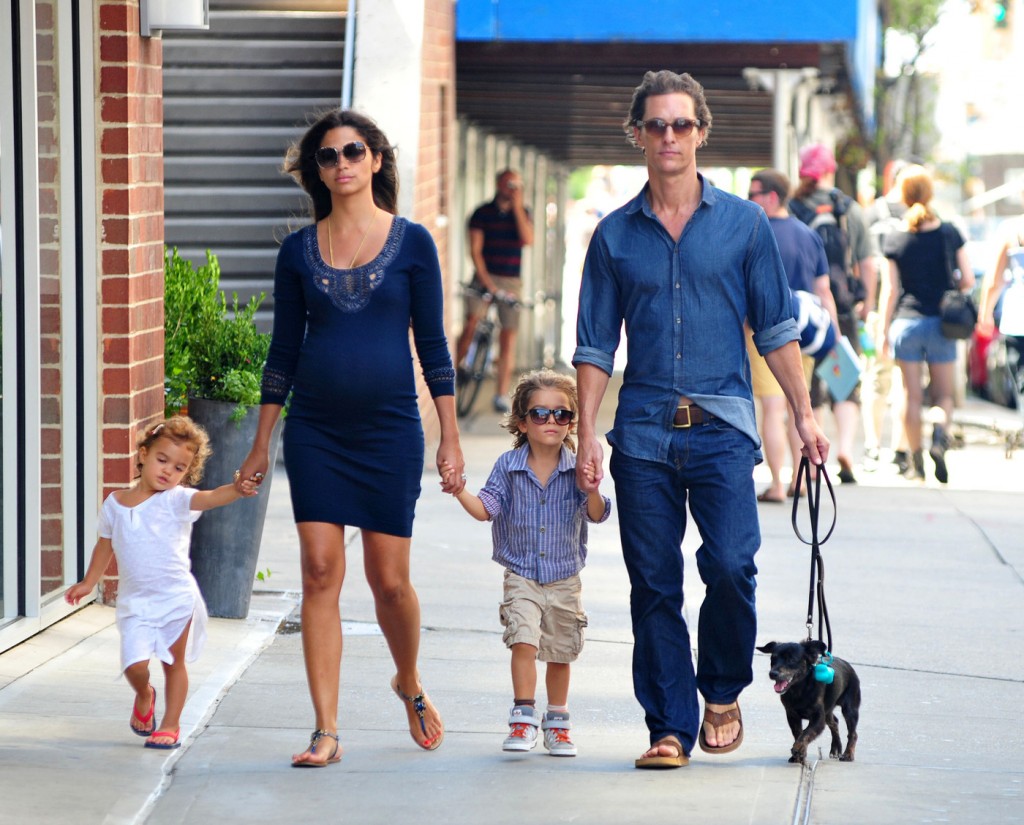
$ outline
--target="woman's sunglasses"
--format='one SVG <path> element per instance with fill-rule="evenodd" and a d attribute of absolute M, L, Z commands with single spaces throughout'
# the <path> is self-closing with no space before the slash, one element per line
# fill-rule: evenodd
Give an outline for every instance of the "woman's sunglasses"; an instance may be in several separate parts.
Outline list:
<path fill-rule="evenodd" d="M 639 128 L 643 128 L 651 135 L 660 137 L 664 135 L 670 126 L 677 136 L 683 137 L 687 136 L 692 132 L 694 128 L 700 128 L 702 121 L 681 117 L 670 122 L 657 118 L 646 120 L 636 120 L 635 125 Z"/>
<path fill-rule="evenodd" d="M 546 424 L 552 415 L 556 424 L 560 426 L 567 426 L 574 420 L 574 411 L 562 408 L 558 409 L 552 409 L 540 407 L 534 407 L 529 410 L 527 414 L 529 418 L 534 424 L 541 425 Z"/>
<path fill-rule="evenodd" d="M 327 169 L 337 167 L 340 161 L 340 157 L 344 157 L 349 162 L 357 163 L 363 160 L 366 154 L 367 148 L 365 144 L 359 141 L 353 141 L 343 145 L 340 149 L 328 146 L 320 147 L 314 154 L 315 161 L 320 168 Z"/>

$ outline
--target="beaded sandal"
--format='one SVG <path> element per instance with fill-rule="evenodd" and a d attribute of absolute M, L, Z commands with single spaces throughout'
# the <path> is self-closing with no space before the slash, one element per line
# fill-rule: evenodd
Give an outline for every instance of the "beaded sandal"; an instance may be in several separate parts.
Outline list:
<path fill-rule="evenodd" d="M 311 754 L 315 754 L 317 746 L 322 738 L 329 738 L 335 740 L 334 748 L 330 756 L 323 762 L 312 761 L 292 762 L 292 767 L 301 768 L 321 768 L 341 760 L 340 749 L 340 741 L 338 735 L 321 729 L 317 729 L 311 734 L 309 750 Z"/>
<path fill-rule="evenodd" d="M 391 687 L 398 697 L 411 705 L 419 719 L 419 723 L 424 737 L 427 736 L 425 722 L 426 700 L 425 692 L 414 696 L 409 696 L 400 689 L 397 674 L 391 681 Z M 437 749 L 441 744 L 444 738 L 443 728 L 434 740 L 427 739 L 425 743 L 420 741 L 409 731 L 412 737 L 421 748 L 430 751 Z"/>

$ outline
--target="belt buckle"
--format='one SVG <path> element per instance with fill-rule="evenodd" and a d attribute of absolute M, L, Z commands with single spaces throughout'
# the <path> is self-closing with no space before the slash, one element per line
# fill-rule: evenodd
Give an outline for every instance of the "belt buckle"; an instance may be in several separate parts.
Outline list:
<path fill-rule="evenodd" d="M 673 428 L 690 428 L 693 424 L 691 410 L 692 405 L 677 405 L 677 411 L 685 409 L 686 411 L 686 423 L 684 424 L 673 422 Z"/>

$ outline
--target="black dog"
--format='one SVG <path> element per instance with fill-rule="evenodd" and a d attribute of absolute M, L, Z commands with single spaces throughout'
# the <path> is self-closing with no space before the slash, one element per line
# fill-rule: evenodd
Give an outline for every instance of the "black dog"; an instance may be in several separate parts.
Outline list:
<path fill-rule="evenodd" d="M 830 757 L 845 761 L 854 761 L 861 695 L 859 678 L 849 662 L 833 657 L 831 664 L 835 675 L 830 684 L 815 680 L 814 666 L 828 650 L 822 641 L 806 641 L 798 643 L 784 643 L 770 642 L 756 649 L 771 655 L 769 676 L 775 683 L 775 690 L 780 696 L 794 740 L 790 762 L 805 763 L 808 746 L 828 727 L 832 737 Z M 833 712 L 838 704 L 847 726 L 848 738 L 847 747 L 843 752 L 837 719 Z M 808 727 L 802 730 L 802 720 L 808 720 Z"/>

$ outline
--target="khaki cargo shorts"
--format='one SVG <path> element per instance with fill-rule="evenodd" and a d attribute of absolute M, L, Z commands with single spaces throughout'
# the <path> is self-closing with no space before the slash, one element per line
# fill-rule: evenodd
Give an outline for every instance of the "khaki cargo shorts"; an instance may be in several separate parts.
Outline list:
<path fill-rule="evenodd" d="M 545 662 L 568 663 L 576 660 L 582 648 L 587 617 L 582 607 L 580 576 L 576 575 L 545 585 L 523 577 L 506 569 L 504 575 L 504 598 L 499 608 L 500 622 L 506 628 L 502 638 L 507 647 L 522 643 L 538 648 L 537 658 Z"/>

